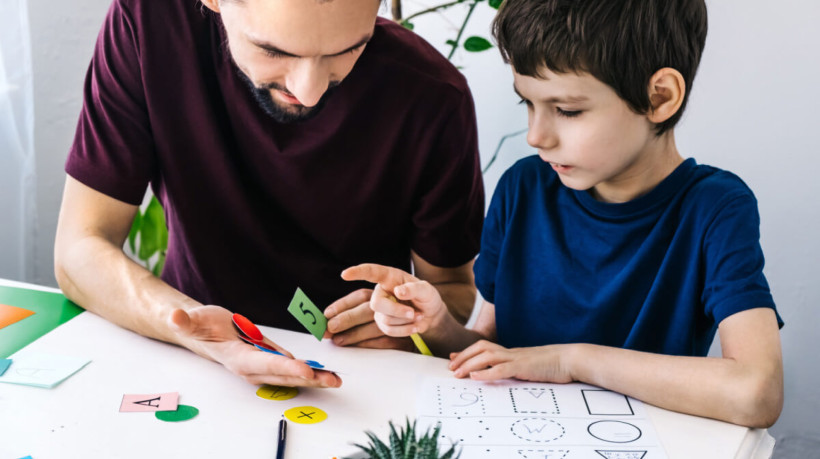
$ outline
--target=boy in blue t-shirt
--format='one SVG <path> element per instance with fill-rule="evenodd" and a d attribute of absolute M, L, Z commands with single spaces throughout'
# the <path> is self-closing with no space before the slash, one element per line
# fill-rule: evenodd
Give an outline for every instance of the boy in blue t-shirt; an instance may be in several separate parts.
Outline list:
<path fill-rule="evenodd" d="M 378 326 L 390 337 L 420 333 L 436 353 L 450 356 L 455 376 L 484 380 L 507 378 L 551 382 L 579 381 L 614 390 L 664 408 L 756 427 L 770 426 L 778 419 L 784 397 L 778 316 L 764 276 L 756 199 L 746 185 L 731 173 L 683 159 L 676 148 L 673 128 L 682 115 L 704 46 L 707 28 L 704 0 L 505 0 L 492 27 L 503 56 L 514 68 L 514 87 L 529 111 L 528 141 L 539 153 L 516 163 L 500 179 L 486 219 L 480 255 L 474 267 L 476 284 L 485 301 L 472 330 L 457 324 L 433 286 L 401 271 L 377 265 L 362 265 L 345 270 L 342 277 L 379 283 L 370 301 Z M 720 334 L 722 358 L 705 358 L 716 331 Z"/>

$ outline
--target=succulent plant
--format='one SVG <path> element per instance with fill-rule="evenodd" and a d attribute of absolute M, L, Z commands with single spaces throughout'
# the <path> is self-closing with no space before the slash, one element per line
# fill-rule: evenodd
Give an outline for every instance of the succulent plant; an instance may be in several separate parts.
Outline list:
<path fill-rule="evenodd" d="M 456 448 L 457 442 L 451 445 L 447 451 L 442 453 L 439 450 L 438 438 L 441 431 L 441 425 L 437 424 L 433 431 L 429 429 L 417 438 L 416 421 L 411 424 L 408 418 L 404 427 L 397 429 L 391 420 L 390 424 L 389 445 L 384 442 L 371 432 L 365 432 L 371 442 L 367 445 L 354 444 L 361 449 L 366 456 L 355 456 L 376 459 L 457 459 L 460 455 Z"/>

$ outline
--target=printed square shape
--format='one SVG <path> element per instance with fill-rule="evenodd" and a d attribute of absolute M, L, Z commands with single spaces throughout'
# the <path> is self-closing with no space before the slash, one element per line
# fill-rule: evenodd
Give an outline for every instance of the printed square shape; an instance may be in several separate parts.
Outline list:
<path fill-rule="evenodd" d="M 588 410 L 590 415 L 633 416 L 634 412 L 628 398 L 624 395 L 607 390 L 599 389 L 585 389 L 581 391 Z"/>

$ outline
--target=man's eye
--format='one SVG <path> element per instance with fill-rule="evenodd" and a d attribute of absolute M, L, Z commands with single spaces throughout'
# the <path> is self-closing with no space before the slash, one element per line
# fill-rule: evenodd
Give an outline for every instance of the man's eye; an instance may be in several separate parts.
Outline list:
<path fill-rule="evenodd" d="M 578 117 L 582 112 L 581 110 L 574 110 L 572 111 L 566 110 L 556 107 L 556 111 L 559 116 L 570 118 Z"/>
<path fill-rule="evenodd" d="M 265 55 L 272 58 L 281 58 L 285 57 L 285 55 L 275 51 L 269 50 L 264 50 Z"/>

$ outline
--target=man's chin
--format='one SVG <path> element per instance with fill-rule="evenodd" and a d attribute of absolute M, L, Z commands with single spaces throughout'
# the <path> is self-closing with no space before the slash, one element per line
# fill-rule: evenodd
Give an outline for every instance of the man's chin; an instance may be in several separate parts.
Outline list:
<path fill-rule="evenodd" d="M 254 94 L 256 100 L 260 107 L 271 117 L 278 122 L 283 123 L 291 123 L 303 121 L 310 119 L 316 116 L 320 110 L 321 106 L 308 107 L 283 103 L 278 102 L 274 100 L 269 91 L 265 90 L 255 89 Z"/>
<path fill-rule="evenodd" d="M 304 121 L 312 118 L 316 116 L 320 110 L 319 107 L 309 107 L 289 105 L 280 105 L 269 99 L 269 103 L 260 103 L 261 108 L 270 116 L 280 123 L 290 123 Z"/>

